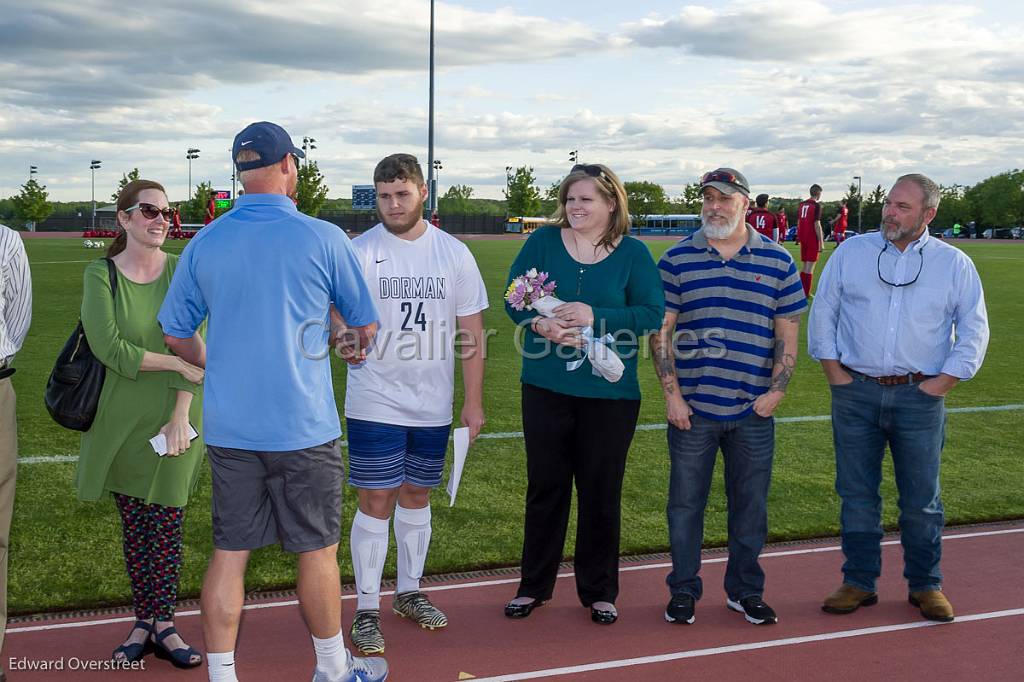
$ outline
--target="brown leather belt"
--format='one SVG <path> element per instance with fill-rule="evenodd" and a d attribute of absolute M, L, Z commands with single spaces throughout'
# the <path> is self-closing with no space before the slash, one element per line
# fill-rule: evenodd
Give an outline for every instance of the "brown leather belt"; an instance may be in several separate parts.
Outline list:
<path fill-rule="evenodd" d="M 910 383 L 919 383 L 933 377 L 919 372 L 909 374 L 895 375 L 876 377 L 859 372 L 841 363 L 841 367 L 847 372 L 872 380 L 883 386 L 904 385 Z"/>

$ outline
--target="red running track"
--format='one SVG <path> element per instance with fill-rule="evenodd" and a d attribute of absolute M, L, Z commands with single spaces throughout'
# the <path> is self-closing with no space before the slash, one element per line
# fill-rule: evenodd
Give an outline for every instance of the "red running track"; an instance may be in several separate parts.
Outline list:
<path fill-rule="evenodd" d="M 707 551 L 704 565 L 705 597 L 698 605 L 695 625 L 666 624 L 661 616 L 668 597 L 664 582 L 668 561 L 622 562 L 619 622 L 609 627 L 590 623 L 589 612 L 578 604 L 570 571 L 563 571 L 553 600 L 524 620 L 510 621 L 502 615 L 502 604 L 514 594 L 517 575 L 483 576 L 460 580 L 434 579 L 424 584 L 434 601 L 448 613 L 450 626 L 430 633 L 390 613 L 385 595 L 382 621 L 393 682 L 425 682 L 547 680 L 677 680 L 685 677 L 708 682 L 753 679 L 761 681 L 826 680 L 830 682 L 906 680 L 998 682 L 1023 679 L 1018 655 L 1024 650 L 1024 584 L 1020 559 L 1024 555 L 1024 522 L 946 530 L 943 564 L 947 592 L 957 612 L 957 622 L 941 625 L 924 621 L 907 602 L 898 538 L 885 540 L 879 604 L 842 617 L 820 612 L 820 600 L 839 584 L 842 558 L 834 539 L 767 548 L 762 558 L 768 581 L 765 599 L 780 613 L 778 626 L 752 626 L 726 607 L 721 587 L 725 557 L 722 551 Z M 205 668 L 178 672 L 167 663 L 147 656 L 144 671 L 72 671 L 70 667 L 104 660 L 129 629 L 132 617 L 128 613 L 98 618 L 62 618 L 40 623 L 20 619 L 9 626 L 3 661 L 11 680 L 205 680 Z M 308 680 L 314 665 L 311 645 L 293 599 L 250 601 L 244 617 L 237 657 L 240 680 Z M 197 611 L 181 609 L 176 622 L 186 640 L 202 643 Z M 16 666 L 63 660 L 64 671 L 19 671 Z M 353 597 L 346 593 L 344 606 L 346 626 L 353 615 Z"/>

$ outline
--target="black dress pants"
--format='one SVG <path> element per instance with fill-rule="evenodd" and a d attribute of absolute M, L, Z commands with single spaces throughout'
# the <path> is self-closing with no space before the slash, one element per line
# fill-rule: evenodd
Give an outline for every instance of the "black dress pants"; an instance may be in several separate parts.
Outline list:
<path fill-rule="evenodd" d="M 599 600 L 615 603 L 618 593 L 618 558 L 621 517 L 621 492 L 627 454 L 635 429 L 640 407 L 640 400 L 585 398 L 558 393 L 527 384 L 522 384 L 522 408 L 528 479 L 521 583 L 516 596 L 546 600 L 551 598 L 564 547 L 574 481 L 576 486 L 578 513 L 574 565 L 578 597 L 585 607 Z"/>

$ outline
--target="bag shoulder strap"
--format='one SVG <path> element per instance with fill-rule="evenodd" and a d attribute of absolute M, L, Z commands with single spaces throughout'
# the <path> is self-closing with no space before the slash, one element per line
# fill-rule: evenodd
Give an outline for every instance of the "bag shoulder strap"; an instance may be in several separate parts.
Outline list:
<path fill-rule="evenodd" d="M 111 288 L 112 298 L 116 299 L 117 285 L 117 274 L 116 267 L 112 259 L 106 257 L 102 260 L 106 261 L 108 272 L 108 276 Z"/>

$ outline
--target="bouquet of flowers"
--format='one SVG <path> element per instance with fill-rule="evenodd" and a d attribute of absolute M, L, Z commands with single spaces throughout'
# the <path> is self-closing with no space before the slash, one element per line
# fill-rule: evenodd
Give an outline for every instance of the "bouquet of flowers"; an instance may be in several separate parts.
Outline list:
<path fill-rule="evenodd" d="M 523 275 L 513 278 L 505 294 L 505 300 L 516 311 L 533 310 L 545 317 L 555 317 L 554 309 L 565 303 L 553 294 L 557 283 L 553 280 L 549 280 L 548 272 L 538 272 L 536 268 L 531 268 Z M 584 343 L 582 348 L 583 358 L 565 363 L 568 371 L 577 370 L 588 358 L 592 365 L 593 373 L 613 383 L 620 379 L 624 370 L 623 362 L 608 345 L 614 342 L 614 338 L 610 333 L 598 338 L 594 337 L 592 327 L 588 326 L 579 331 Z"/>
<path fill-rule="evenodd" d="M 505 294 L 505 299 L 513 309 L 518 311 L 527 310 L 536 310 L 547 317 L 552 316 L 537 308 L 537 303 L 543 299 L 551 299 L 544 302 L 541 308 L 551 310 L 564 303 L 553 295 L 556 285 L 555 280 L 550 280 L 547 272 L 538 272 L 536 268 L 532 268 L 523 275 L 514 278 L 510 284 Z"/>

